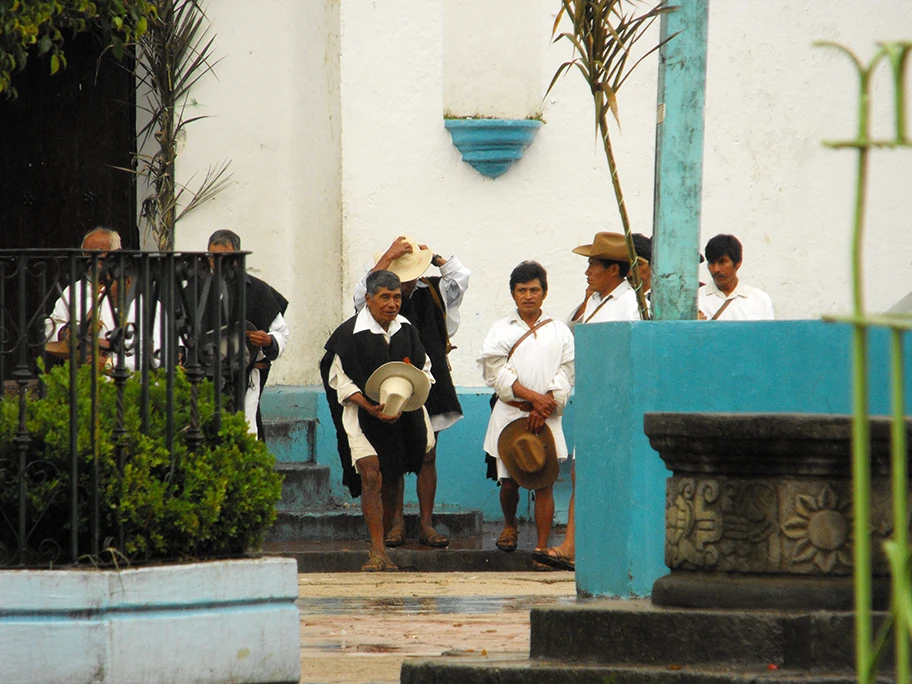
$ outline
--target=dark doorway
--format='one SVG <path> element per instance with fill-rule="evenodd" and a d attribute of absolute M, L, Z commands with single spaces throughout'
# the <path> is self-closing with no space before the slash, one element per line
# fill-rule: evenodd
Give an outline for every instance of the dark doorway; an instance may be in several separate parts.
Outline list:
<path fill-rule="evenodd" d="M 68 66 L 51 77 L 48 58 L 31 55 L 26 70 L 14 76 L 13 85 L 18 89 L 18 99 L 10 100 L 0 93 L 0 249 L 78 247 L 83 234 L 100 225 L 120 231 L 124 248 L 139 248 L 133 175 L 113 167 L 131 168 L 135 136 L 135 103 L 132 73 L 110 55 L 98 60 L 103 49 L 97 37 L 84 33 L 64 44 Z"/>

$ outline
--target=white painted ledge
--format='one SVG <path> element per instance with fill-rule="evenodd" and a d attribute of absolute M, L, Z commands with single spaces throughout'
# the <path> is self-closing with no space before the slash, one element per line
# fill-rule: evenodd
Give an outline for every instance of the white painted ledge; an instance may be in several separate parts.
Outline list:
<path fill-rule="evenodd" d="M 98 570 L 0 570 L 0 653 L 19 655 L 7 659 L 2 680 L 26 684 L 160 684 L 176 682 L 200 684 L 297 684 L 300 679 L 300 636 L 296 563 L 293 559 L 265 558 L 158 566 L 118 571 Z"/>

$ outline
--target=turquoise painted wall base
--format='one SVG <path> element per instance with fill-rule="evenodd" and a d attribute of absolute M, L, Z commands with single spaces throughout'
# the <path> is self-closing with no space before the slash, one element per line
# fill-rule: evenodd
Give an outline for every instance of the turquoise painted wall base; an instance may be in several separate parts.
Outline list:
<path fill-rule="evenodd" d="M 459 388 L 458 393 L 465 417 L 440 435 L 437 458 L 438 480 L 436 504 L 440 506 L 480 509 L 485 520 L 503 520 L 499 499 L 499 490 L 494 482 L 485 478 L 485 463 L 482 444 L 490 412 L 489 400 L 492 392 L 485 388 Z M 323 388 L 315 386 L 271 386 L 264 391 L 261 407 L 265 419 L 316 420 L 315 453 L 311 454 L 302 437 L 294 440 L 292 448 L 276 449 L 277 459 L 288 462 L 310 460 L 331 467 L 331 495 L 341 501 L 352 502 L 349 492 L 341 486 L 342 472 L 337 450 L 336 437 Z M 555 488 L 555 523 L 566 523 L 570 492 L 570 463 L 565 461 Z M 573 401 L 564 415 L 565 433 L 571 450 L 573 441 Z M 406 477 L 406 504 L 417 504 L 414 475 Z M 532 504 L 528 495 L 524 493 L 518 514 L 531 520 Z"/>

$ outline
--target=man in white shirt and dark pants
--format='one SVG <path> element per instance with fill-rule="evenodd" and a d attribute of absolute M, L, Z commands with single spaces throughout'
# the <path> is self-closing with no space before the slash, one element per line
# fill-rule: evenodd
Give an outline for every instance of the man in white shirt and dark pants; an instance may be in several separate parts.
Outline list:
<path fill-rule="evenodd" d="M 712 282 L 701 287 L 698 292 L 698 306 L 700 317 L 710 320 L 746 321 L 751 320 L 773 320 L 775 316 L 773 306 L 769 295 L 757 288 L 740 283 L 737 273 L 742 264 L 743 248 L 739 240 L 733 235 L 719 234 L 708 241 L 705 250 L 705 255 Z"/>

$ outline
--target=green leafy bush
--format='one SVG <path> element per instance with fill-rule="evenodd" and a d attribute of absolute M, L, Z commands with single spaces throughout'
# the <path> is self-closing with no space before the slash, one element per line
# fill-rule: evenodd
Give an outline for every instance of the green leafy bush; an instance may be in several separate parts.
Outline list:
<path fill-rule="evenodd" d="M 124 389 L 124 429 L 115 435 L 118 396 L 114 382 L 104 376 L 98 380 L 97 438 L 93 447 L 91 405 L 93 367 L 86 365 L 77 370 L 79 546 L 88 539 L 93 464 L 96 454 L 99 474 L 101 540 L 127 559 L 145 560 L 234 555 L 258 547 L 275 518 L 275 505 L 281 494 L 281 477 L 274 469 L 275 460 L 264 444 L 248 433 L 243 414 L 221 413 L 221 428 L 215 435 L 213 387 L 207 380 L 198 387 L 198 409 L 203 441 L 193 452 L 188 446 L 192 387 L 182 371 L 175 374 L 174 403 L 175 435 L 173 453 L 166 446 L 166 375 L 160 370 L 150 375 L 149 429 L 142 433 L 140 408 L 142 388 L 138 374 L 127 380 Z M 43 397 L 31 396 L 27 403 L 27 428 L 30 438 L 27 454 L 29 525 L 37 525 L 29 536 L 29 544 L 50 543 L 68 550 L 71 526 L 71 495 L 69 369 L 65 364 L 43 375 L 46 390 Z M 17 464 L 18 399 L 9 397 L 0 402 L 0 516 L 16 522 L 18 509 Z M 0 524 L 0 545 L 16 548 L 11 530 Z"/>

